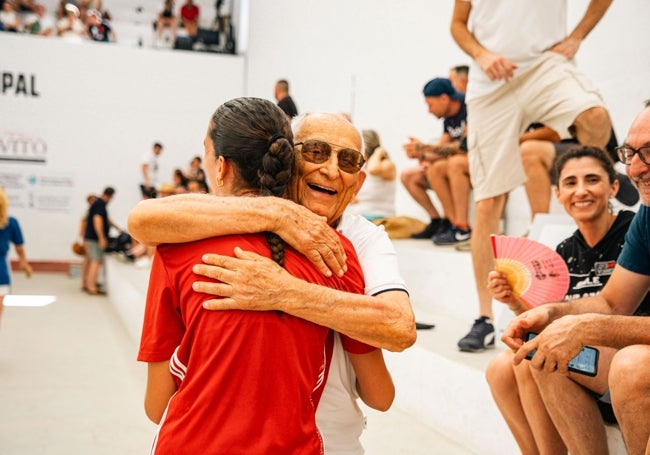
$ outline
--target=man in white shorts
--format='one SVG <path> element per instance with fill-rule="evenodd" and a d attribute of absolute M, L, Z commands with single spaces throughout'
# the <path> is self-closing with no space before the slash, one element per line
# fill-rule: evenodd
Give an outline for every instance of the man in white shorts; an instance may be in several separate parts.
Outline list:
<path fill-rule="evenodd" d="M 612 0 L 591 0 L 583 17 L 570 34 L 566 32 L 567 12 L 566 0 L 546 0 L 542 2 L 523 2 L 519 0 L 456 0 L 451 27 L 452 36 L 463 51 L 472 57 L 467 95 L 469 133 L 468 142 L 470 173 L 475 202 L 475 219 L 471 245 L 475 279 L 479 300 L 479 315 L 469 333 L 457 343 L 461 351 L 475 352 L 494 347 L 492 300 L 486 286 L 488 273 L 494 267 L 489 236 L 498 232 L 508 193 L 525 182 L 526 178 L 518 150 L 518 139 L 528 125 L 534 122 L 540 122 L 554 129 L 562 138 L 575 137 L 581 144 L 604 147 L 610 135 L 611 123 L 599 92 L 577 69 L 572 60 L 582 41 L 605 14 Z"/>

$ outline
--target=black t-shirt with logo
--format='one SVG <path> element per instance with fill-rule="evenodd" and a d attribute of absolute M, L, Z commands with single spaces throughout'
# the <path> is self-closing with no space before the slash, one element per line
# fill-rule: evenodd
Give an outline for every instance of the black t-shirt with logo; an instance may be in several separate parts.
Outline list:
<path fill-rule="evenodd" d="M 570 276 L 570 285 L 564 300 L 573 300 L 584 297 L 597 295 L 602 289 L 612 273 L 618 257 L 623 247 L 625 235 L 635 214 L 634 212 L 625 210 L 619 212 L 612 226 L 600 242 L 592 248 L 588 246 L 580 232 L 576 230 L 571 237 L 567 238 L 558 245 L 556 250 L 567 264 Z M 635 313 L 637 315 L 650 315 L 650 295 L 648 293 Z"/>

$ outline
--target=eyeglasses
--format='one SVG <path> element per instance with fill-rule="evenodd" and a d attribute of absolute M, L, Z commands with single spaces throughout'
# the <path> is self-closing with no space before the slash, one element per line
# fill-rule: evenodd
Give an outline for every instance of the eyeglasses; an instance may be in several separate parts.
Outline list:
<path fill-rule="evenodd" d="M 650 145 L 646 145 L 636 149 L 632 147 L 627 145 L 623 145 L 616 148 L 617 153 L 620 161 L 626 165 L 630 165 L 635 154 L 638 154 L 641 161 L 646 165 L 650 165 Z"/>
<path fill-rule="evenodd" d="M 310 163 L 319 164 L 327 162 L 330 158 L 332 151 L 332 145 L 339 147 L 335 144 L 331 144 L 320 140 L 306 140 L 308 141 L 296 142 L 294 146 L 301 146 L 301 154 L 303 158 Z M 340 148 L 337 153 L 338 167 L 344 172 L 353 174 L 360 171 L 366 160 L 359 151 L 348 148 Z"/>

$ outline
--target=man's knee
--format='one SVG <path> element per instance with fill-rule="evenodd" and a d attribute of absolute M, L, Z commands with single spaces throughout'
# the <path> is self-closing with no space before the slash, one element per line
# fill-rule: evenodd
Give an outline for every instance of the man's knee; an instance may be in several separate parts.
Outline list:
<path fill-rule="evenodd" d="M 403 170 L 401 174 L 400 175 L 401 182 L 406 186 L 410 185 L 409 184 L 413 179 L 413 168 L 408 168 L 404 170 Z"/>
<path fill-rule="evenodd" d="M 486 217 L 490 218 L 495 217 L 500 217 L 504 207 L 506 199 L 506 195 L 502 194 L 494 197 L 483 199 L 476 201 L 475 206 L 475 210 L 477 217 Z"/>
<path fill-rule="evenodd" d="M 613 400 L 619 400 L 628 398 L 639 393 L 645 395 L 650 388 L 650 346 L 640 345 L 625 347 L 616 353 L 611 363 L 609 375 L 609 383 Z"/>
<path fill-rule="evenodd" d="M 485 376 L 488 383 L 491 389 L 498 388 L 510 384 L 514 378 L 512 362 L 512 354 L 508 351 L 502 351 L 491 360 L 486 369 Z"/>
<path fill-rule="evenodd" d="M 604 148 L 610 138 L 611 132 L 611 121 L 607 110 L 603 107 L 593 107 L 579 114 L 574 123 L 575 133 L 578 140 L 582 145 L 594 146 Z"/>

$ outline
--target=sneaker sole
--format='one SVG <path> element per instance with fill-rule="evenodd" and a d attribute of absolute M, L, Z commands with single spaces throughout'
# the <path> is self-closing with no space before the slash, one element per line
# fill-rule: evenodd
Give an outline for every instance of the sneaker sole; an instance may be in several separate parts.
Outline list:
<path fill-rule="evenodd" d="M 496 345 L 492 344 L 488 345 L 481 348 L 463 347 L 459 346 L 458 347 L 461 352 L 481 352 L 485 351 L 489 349 L 494 349 Z"/>

